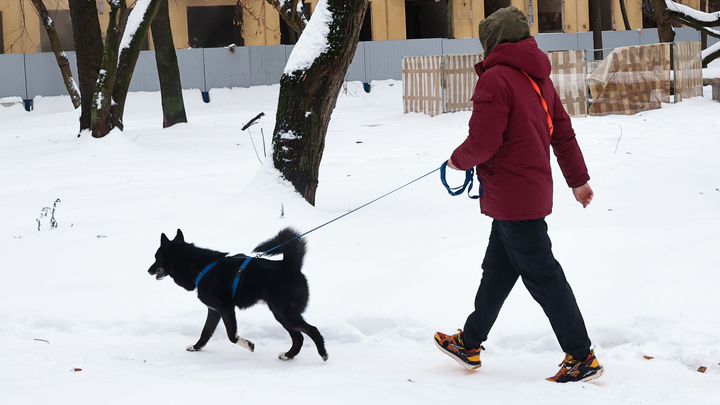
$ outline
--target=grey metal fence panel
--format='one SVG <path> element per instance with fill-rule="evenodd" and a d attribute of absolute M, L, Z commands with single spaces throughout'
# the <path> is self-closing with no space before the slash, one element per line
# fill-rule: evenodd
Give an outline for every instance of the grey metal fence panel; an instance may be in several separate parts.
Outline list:
<path fill-rule="evenodd" d="M 642 44 L 640 35 L 640 32 L 636 30 L 630 31 L 604 31 L 602 34 L 602 42 L 605 59 L 611 53 L 614 48 L 626 46 L 637 46 Z"/>
<path fill-rule="evenodd" d="M 212 88 L 235 87 L 245 87 L 278 83 L 290 54 L 294 48 L 292 45 L 198 49 L 177 49 L 182 85 L 184 89 L 196 88 L 207 92 Z M 366 82 L 389 79 L 402 80 L 402 56 L 427 56 L 479 52 L 483 51 L 476 38 L 450 40 L 444 39 L 430 39 L 360 42 L 345 79 Z M 31 99 L 38 95 L 54 96 L 67 94 L 53 53 L 0 55 L 0 97 L 15 96 Z M 535 37 L 542 50 L 593 50 L 592 33 L 572 33 L 568 34 L 540 34 Z M 142 51 L 131 82 L 130 91 L 159 91 L 159 83 L 153 51 Z M 607 53 L 613 48 L 621 46 L 650 44 L 659 42 L 656 28 L 632 31 L 604 32 L 603 41 Z M 676 29 L 676 41 L 695 41 L 699 39 L 699 32 L 691 28 Z M 73 74 L 77 78 L 75 52 L 67 52 Z M 707 40 L 710 46 L 719 40 L 711 37 Z M 587 56 L 592 59 L 592 52 Z"/>
<path fill-rule="evenodd" d="M 159 79 L 155 55 L 154 51 L 141 51 L 136 63 L 128 91 L 133 92 L 138 92 L 142 91 L 149 92 L 155 92 L 160 90 Z"/>
<path fill-rule="evenodd" d="M 653 28 L 654 29 L 642 29 L 640 32 L 640 40 L 642 45 L 655 44 L 660 42 L 659 37 L 658 30 Z"/>
<path fill-rule="evenodd" d="M 579 33 L 572 33 L 568 34 L 558 33 L 545 33 L 536 35 L 534 35 L 540 49 L 544 51 L 554 51 L 577 50 L 584 50 L 588 44 L 592 49 L 592 37 L 589 38 L 590 40 L 589 44 L 585 41 L 582 40 L 587 37 Z"/>
<path fill-rule="evenodd" d="M 230 87 L 249 87 L 251 82 L 248 47 L 235 47 L 233 48 L 208 48 L 204 49 L 204 58 L 207 89 Z"/>
<path fill-rule="evenodd" d="M 402 57 L 407 56 L 421 56 L 442 55 L 442 43 L 441 39 L 421 39 L 417 40 L 400 40 L 388 41 L 368 42 L 365 47 L 366 71 L 366 81 L 391 79 L 398 80 L 402 80 Z"/>
<path fill-rule="evenodd" d="M 68 95 L 61 73 L 54 54 L 50 52 L 38 53 L 25 54 L 25 71 L 27 87 L 27 99 L 32 99 L 37 96 L 55 96 Z M 74 52 L 67 52 L 66 56 L 74 76 L 77 78 L 76 63 L 76 57 Z"/>
<path fill-rule="evenodd" d="M 463 39 L 441 39 L 442 50 L 442 54 L 446 55 L 450 55 L 474 53 L 479 53 L 483 52 L 482 47 L 478 38 L 467 38 Z"/>
<path fill-rule="evenodd" d="M 286 65 L 291 53 L 294 48 L 294 45 L 285 45 L 285 59 Z"/>
<path fill-rule="evenodd" d="M 676 28 L 675 31 L 676 35 L 675 36 L 675 42 L 691 42 L 700 41 L 701 37 L 700 32 L 694 28 L 690 28 L 684 27 L 686 28 Z"/>
<path fill-rule="evenodd" d="M 183 89 L 198 89 L 203 92 L 208 90 L 205 83 L 203 49 L 188 48 L 175 50 L 177 55 L 181 81 Z"/>
<path fill-rule="evenodd" d="M 0 97 L 21 97 L 28 100 L 27 94 L 25 72 L 25 54 L 7 54 L 5 55 L 0 55 Z"/>
<path fill-rule="evenodd" d="M 247 47 L 248 51 L 248 61 L 250 69 L 250 86 L 278 84 L 283 73 L 286 63 L 285 54 L 286 56 L 285 45 L 272 45 L 270 46 L 259 46 Z"/>
<path fill-rule="evenodd" d="M 366 75 L 365 45 L 366 42 L 362 41 L 364 42 L 359 42 L 353 59 L 348 69 L 345 79 L 347 81 L 360 81 L 367 84 Z"/>
<path fill-rule="evenodd" d="M 587 51 L 594 49 L 593 40 L 593 32 L 585 32 L 583 33 L 572 34 L 577 35 L 578 39 L 578 50 L 583 49 Z"/>

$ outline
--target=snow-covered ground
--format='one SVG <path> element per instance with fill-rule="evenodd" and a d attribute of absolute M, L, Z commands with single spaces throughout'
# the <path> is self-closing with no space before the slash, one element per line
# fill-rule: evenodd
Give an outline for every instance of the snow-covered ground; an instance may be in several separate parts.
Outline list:
<path fill-rule="evenodd" d="M 291 362 L 278 361 L 277 354 L 290 348 L 290 339 L 263 304 L 237 314 L 240 335 L 256 343 L 254 354 L 227 342 L 222 325 L 203 351 L 190 354 L 184 348 L 197 340 L 205 318 L 206 307 L 168 278 L 160 283 L 146 273 L 163 232 L 173 236 L 178 228 L 196 245 L 235 253 L 246 252 L 287 225 L 307 231 L 437 168 L 466 136 L 469 112 L 436 116 L 402 113 L 401 82 L 374 82 L 368 95 L 359 83 L 350 83 L 340 98 L 328 132 L 315 208 L 306 203 L 281 181 L 262 151 L 263 138 L 269 150 L 279 86 L 213 90 L 206 105 L 197 90 L 185 92 L 189 123 L 162 130 L 159 93 L 130 93 L 127 104 L 126 129 L 99 140 L 76 136 L 78 114 L 67 97 L 36 99 L 34 112 L 26 113 L 20 103 L 0 110 L 0 404 L 280 403 L 399 404 L 475 403 L 512 404 L 720 403 L 720 108 L 706 87 L 704 96 L 632 116 L 585 117 L 573 120 L 597 196 L 586 210 L 576 203 L 556 168 L 555 212 L 548 219 L 554 251 L 576 293 L 605 375 L 591 383 L 560 385 L 547 382 L 563 358 L 547 320 L 520 283 L 511 294 L 485 346 L 482 369 L 469 373 L 435 349 L 431 336 L 436 330 L 451 332 L 461 326 L 472 307 L 491 219 L 481 216 L 475 200 L 447 195 L 436 173 L 306 236 L 309 247 L 305 268 L 312 294 L 306 318 L 324 334 L 330 358 L 323 363 L 308 338 L 301 354 Z M 40 213 L 56 201 L 56 230 Z M 240 127 L 261 111 L 267 115 L 244 133 Z M 451 184 L 461 182 L 458 174 L 449 172 Z"/>

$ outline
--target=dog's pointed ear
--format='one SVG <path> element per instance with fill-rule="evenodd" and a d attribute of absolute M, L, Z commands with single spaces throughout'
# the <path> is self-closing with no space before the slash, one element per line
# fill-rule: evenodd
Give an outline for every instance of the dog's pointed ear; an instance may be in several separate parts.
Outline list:
<path fill-rule="evenodd" d="M 164 233 L 162 233 L 161 236 L 161 245 L 164 245 L 170 242 L 170 241 Z"/>
<path fill-rule="evenodd" d="M 176 237 L 175 235 L 174 241 L 180 242 L 184 242 L 184 236 L 181 230 L 179 228 L 177 231 Z"/>

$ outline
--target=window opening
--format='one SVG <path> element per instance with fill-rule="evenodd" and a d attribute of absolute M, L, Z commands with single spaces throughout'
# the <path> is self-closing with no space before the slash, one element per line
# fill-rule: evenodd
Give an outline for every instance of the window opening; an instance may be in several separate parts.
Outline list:
<path fill-rule="evenodd" d="M 187 7 L 188 35 L 188 42 L 190 47 L 195 48 L 201 48 L 224 47 L 234 44 L 238 46 L 244 46 L 244 41 L 242 34 L 242 8 L 234 6 L 197 6 Z"/>
<path fill-rule="evenodd" d="M 563 11 L 563 0 L 537 0 L 538 10 L 538 29 L 540 33 L 564 32 Z"/>
<path fill-rule="evenodd" d="M 448 0 L 405 0 L 406 27 L 406 39 L 433 38 L 447 38 L 448 34 Z"/>
<path fill-rule="evenodd" d="M 510 0 L 484 0 L 485 15 L 485 19 L 493 13 L 502 8 L 508 7 L 512 4 Z"/>

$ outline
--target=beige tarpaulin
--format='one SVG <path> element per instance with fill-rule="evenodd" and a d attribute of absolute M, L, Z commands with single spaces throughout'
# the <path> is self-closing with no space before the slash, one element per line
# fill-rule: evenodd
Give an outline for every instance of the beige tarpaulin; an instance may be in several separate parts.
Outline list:
<path fill-rule="evenodd" d="M 599 116 L 613 114 L 624 114 L 629 115 L 647 110 L 661 108 L 661 102 L 669 102 L 670 88 L 670 43 L 616 48 L 588 77 L 588 85 L 591 93 L 592 103 L 589 109 L 589 114 Z"/>

